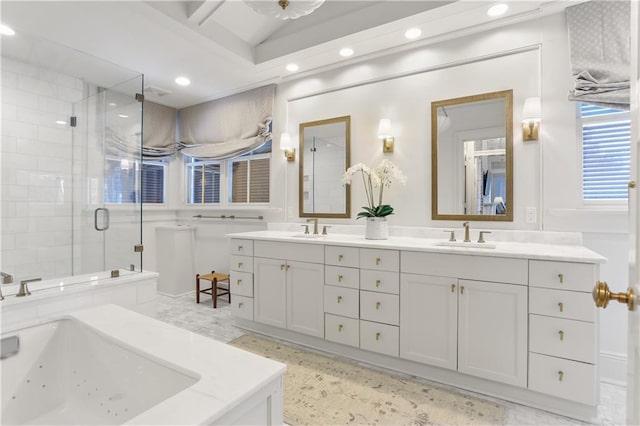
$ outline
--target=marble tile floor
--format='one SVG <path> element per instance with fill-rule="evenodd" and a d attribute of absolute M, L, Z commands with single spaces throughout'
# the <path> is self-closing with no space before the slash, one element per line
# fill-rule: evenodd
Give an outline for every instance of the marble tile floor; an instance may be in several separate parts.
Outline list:
<path fill-rule="evenodd" d="M 195 303 L 195 293 L 174 298 L 158 294 L 156 313 L 157 319 L 219 341 L 228 342 L 246 333 L 245 331 L 234 326 L 230 308 L 224 297 L 218 298 L 218 309 L 213 309 L 210 297 L 204 294 L 199 305 Z M 576 420 L 510 402 L 456 389 L 458 392 L 468 393 L 477 397 L 495 401 L 505 406 L 505 425 L 580 425 L 587 424 Z M 598 419 L 597 424 L 606 425 L 625 425 L 626 403 L 626 392 L 624 387 L 614 385 L 602 382 L 601 387 L 601 404 L 598 410 Z"/>

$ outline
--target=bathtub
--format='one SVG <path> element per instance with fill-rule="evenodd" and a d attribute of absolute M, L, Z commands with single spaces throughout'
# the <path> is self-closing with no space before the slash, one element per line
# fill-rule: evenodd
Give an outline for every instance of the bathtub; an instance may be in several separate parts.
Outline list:
<path fill-rule="evenodd" d="M 142 424 L 245 424 L 249 423 L 282 424 L 282 379 L 286 366 L 158 321 L 114 305 L 104 305 L 75 312 L 57 320 L 3 334 L 4 343 L 19 339 L 19 350 L 5 350 L 11 345 L 3 344 L 4 359 L 0 360 L 1 382 L 1 404 L 0 424 L 95 425 Z"/>
<path fill-rule="evenodd" d="M 28 288 L 31 294 L 23 297 L 16 297 L 20 287 L 19 283 L 4 285 L 0 287 L 4 296 L 4 300 L 0 301 L 0 310 L 2 329 L 2 333 L 15 329 L 48 321 L 61 315 L 75 310 L 108 303 L 115 304 L 149 315 L 153 315 L 155 308 L 155 304 L 158 274 L 154 272 L 137 272 L 125 270 L 119 270 L 119 276 L 112 279 L 110 271 L 106 272 L 33 282 L 28 284 Z"/>

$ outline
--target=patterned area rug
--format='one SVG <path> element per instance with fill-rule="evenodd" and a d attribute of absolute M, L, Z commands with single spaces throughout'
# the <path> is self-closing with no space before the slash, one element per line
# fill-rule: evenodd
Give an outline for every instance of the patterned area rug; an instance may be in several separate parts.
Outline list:
<path fill-rule="evenodd" d="M 358 364 L 315 353 L 286 344 L 251 335 L 244 335 L 229 343 L 240 348 L 288 364 L 284 380 L 284 417 L 286 422 L 292 425 L 333 425 L 356 424 L 412 425 L 448 425 L 503 424 L 504 410 L 502 406 L 404 377 L 365 367 Z"/>

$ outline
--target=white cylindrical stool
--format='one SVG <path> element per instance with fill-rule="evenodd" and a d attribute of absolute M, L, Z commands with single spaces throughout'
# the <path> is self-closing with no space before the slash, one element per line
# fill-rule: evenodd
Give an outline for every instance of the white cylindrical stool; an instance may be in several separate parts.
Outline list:
<path fill-rule="evenodd" d="M 194 270 L 193 241 L 193 236 L 194 228 L 189 225 L 162 225 L 156 227 L 157 261 L 157 267 L 159 275 L 158 280 L 158 292 L 162 294 L 174 297 L 180 296 L 194 291 L 193 281 L 195 276 Z"/>

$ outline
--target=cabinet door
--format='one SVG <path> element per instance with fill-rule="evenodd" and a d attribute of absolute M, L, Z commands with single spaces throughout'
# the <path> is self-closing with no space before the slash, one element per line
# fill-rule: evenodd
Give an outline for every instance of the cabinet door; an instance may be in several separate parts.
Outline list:
<path fill-rule="evenodd" d="M 527 286 L 463 280 L 459 280 L 458 368 L 460 372 L 496 381 L 525 387 L 527 375 Z"/>
<path fill-rule="evenodd" d="M 438 277 L 408 274 L 401 274 L 400 305 L 400 357 L 406 359 L 455 370 L 457 365 L 457 280 L 453 278 Z"/>
<path fill-rule="evenodd" d="M 254 262 L 254 320 L 266 324 L 278 327 L 285 328 L 286 324 L 286 264 L 285 260 L 261 258 L 255 257 Z"/>
<path fill-rule="evenodd" d="M 312 263 L 288 261 L 286 269 L 287 275 L 286 281 L 287 321 L 287 329 L 318 337 L 324 338 L 324 303 L 323 299 L 324 287 L 324 265 Z"/>

